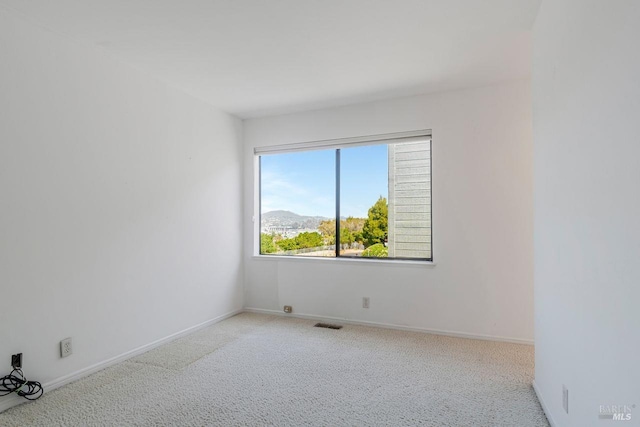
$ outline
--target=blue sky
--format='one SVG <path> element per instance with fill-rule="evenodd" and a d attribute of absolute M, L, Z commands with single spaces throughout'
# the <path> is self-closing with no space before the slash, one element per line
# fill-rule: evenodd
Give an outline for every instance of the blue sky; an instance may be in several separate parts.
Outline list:
<path fill-rule="evenodd" d="M 261 200 L 263 213 L 274 210 L 288 210 L 301 215 L 335 217 L 335 149 L 261 156 Z M 341 149 L 341 216 L 366 217 L 368 209 L 375 203 L 380 196 L 387 197 L 388 189 L 388 162 L 386 145 L 375 145 Z"/>

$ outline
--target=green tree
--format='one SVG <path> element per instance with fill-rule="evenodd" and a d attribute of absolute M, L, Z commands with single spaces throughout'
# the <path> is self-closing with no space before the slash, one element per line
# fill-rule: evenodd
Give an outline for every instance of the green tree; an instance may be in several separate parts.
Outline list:
<path fill-rule="evenodd" d="M 277 251 L 277 247 L 274 243 L 274 236 L 265 233 L 261 233 L 260 250 L 260 252 L 266 254 L 273 253 Z"/>
<path fill-rule="evenodd" d="M 320 222 L 318 226 L 318 230 L 323 237 L 328 236 L 335 235 L 335 220 L 331 219 L 333 220 L 324 220 Z"/>
<path fill-rule="evenodd" d="M 340 233 L 340 242 L 341 246 L 349 245 L 355 241 L 355 237 L 353 232 L 346 228 L 341 228 Z"/>
<path fill-rule="evenodd" d="M 305 232 L 298 234 L 295 239 L 296 239 L 299 248 L 313 248 L 323 246 L 323 240 L 321 235 L 317 232 Z"/>
<path fill-rule="evenodd" d="M 286 251 L 295 250 L 300 248 L 296 239 L 297 238 L 286 238 L 288 239 L 283 239 L 279 241 L 276 243 L 278 247 L 284 251 Z"/>
<path fill-rule="evenodd" d="M 335 220 L 322 220 L 318 226 L 318 229 L 323 239 L 323 243 L 326 245 L 331 245 L 335 243 L 335 227 L 336 225 Z"/>
<path fill-rule="evenodd" d="M 350 216 L 345 220 L 341 220 L 341 228 L 346 229 L 354 233 L 360 232 L 362 231 L 365 220 L 364 218 L 357 218 Z"/>
<path fill-rule="evenodd" d="M 362 231 L 365 220 L 364 218 L 349 217 L 340 221 L 340 244 L 345 245 L 355 242 L 363 242 Z M 324 220 L 319 224 L 318 229 L 323 238 L 325 245 L 331 245 L 335 243 L 335 235 L 336 221 L 332 219 L 333 220 Z"/>
<path fill-rule="evenodd" d="M 299 234 L 295 238 L 284 239 L 276 242 L 277 246 L 284 251 L 288 251 L 302 249 L 319 247 L 323 246 L 323 239 L 320 233 L 316 232 L 304 232 Z"/>
<path fill-rule="evenodd" d="M 341 230 L 349 230 L 349 234 L 344 237 L 341 231 L 341 243 L 348 243 L 350 244 L 356 242 L 362 243 L 363 241 L 362 231 L 366 220 L 363 218 L 348 217 L 346 220 L 341 220 Z M 347 241 L 343 238 L 347 236 Z"/>
<path fill-rule="evenodd" d="M 362 231 L 362 236 L 365 246 L 368 247 L 378 243 L 384 244 L 387 240 L 388 226 L 388 207 L 386 198 L 381 196 L 378 200 L 368 211 L 368 218 L 365 220 Z"/>

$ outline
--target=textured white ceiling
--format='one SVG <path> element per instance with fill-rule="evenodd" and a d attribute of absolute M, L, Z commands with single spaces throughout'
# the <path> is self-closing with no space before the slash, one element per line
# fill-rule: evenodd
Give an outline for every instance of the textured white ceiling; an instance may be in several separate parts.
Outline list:
<path fill-rule="evenodd" d="M 254 117 L 401 96 L 486 85 L 505 80 L 529 77 L 531 50 L 530 32 L 541 0 L 28 0 L 0 0 L 0 6 L 34 23 L 87 44 L 96 45 L 127 62 L 228 112 L 244 117 Z"/>

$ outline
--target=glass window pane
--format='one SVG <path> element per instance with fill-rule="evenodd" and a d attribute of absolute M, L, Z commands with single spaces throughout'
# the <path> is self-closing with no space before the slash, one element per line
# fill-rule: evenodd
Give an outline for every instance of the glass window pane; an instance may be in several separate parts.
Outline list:
<path fill-rule="evenodd" d="M 388 150 L 387 145 L 380 145 L 362 146 L 342 149 L 340 153 L 340 213 L 341 217 L 340 228 L 340 256 L 357 257 L 361 256 L 370 257 L 387 257 L 387 242 L 388 232 L 387 228 L 388 194 Z"/>
<path fill-rule="evenodd" d="M 335 223 L 335 149 L 268 155 L 260 156 L 260 254 L 335 257 L 335 231 L 327 230 L 327 224 Z"/>

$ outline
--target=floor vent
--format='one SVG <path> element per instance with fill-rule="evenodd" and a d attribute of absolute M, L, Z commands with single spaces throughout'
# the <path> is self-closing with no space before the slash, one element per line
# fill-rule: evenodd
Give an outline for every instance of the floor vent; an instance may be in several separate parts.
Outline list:
<path fill-rule="evenodd" d="M 342 328 L 343 327 L 342 325 L 323 323 L 318 323 L 314 325 L 316 327 L 332 329 L 338 330 Z"/>

